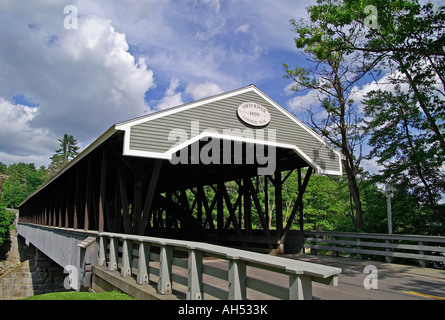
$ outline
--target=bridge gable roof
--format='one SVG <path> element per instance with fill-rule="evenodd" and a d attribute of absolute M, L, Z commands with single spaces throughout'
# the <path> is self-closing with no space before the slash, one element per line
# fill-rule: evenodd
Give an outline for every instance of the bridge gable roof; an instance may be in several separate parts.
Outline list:
<path fill-rule="evenodd" d="M 324 139 L 253 85 L 155 113 L 114 125 L 115 129 L 125 132 L 123 155 L 162 159 L 169 160 L 179 150 L 203 138 L 216 138 L 269 145 L 292 150 L 320 174 L 342 175 L 341 153 L 328 144 Z M 253 103 L 258 104 L 266 108 L 270 115 L 270 121 L 266 126 L 259 128 L 250 126 L 241 120 L 237 114 L 238 107 L 244 103 Z"/>

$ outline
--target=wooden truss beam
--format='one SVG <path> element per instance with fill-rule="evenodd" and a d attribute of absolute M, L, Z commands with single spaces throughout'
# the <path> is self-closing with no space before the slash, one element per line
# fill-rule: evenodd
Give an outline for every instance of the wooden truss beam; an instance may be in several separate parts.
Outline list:
<path fill-rule="evenodd" d="M 294 206 L 293 209 L 282 234 L 280 243 L 284 243 L 285 238 L 290 229 L 290 228 L 295 217 L 297 212 L 302 205 L 302 201 L 304 193 L 308 184 L 313 171 L 312 167 L 309 167 L 307 171 L 303 182 L 299 189 L 298 195 Z"/>
<path fill-rule="evenodd" d="M 138 234 L 143 235 L 145 231 L 146 226 L 150 216 L 153 203 L 154 196 L 162 164 L 162 160 L 156 160 L 153 169 L 149 187 L 145 202 L 145 203 L 141 218 L 138 228 Z"/>

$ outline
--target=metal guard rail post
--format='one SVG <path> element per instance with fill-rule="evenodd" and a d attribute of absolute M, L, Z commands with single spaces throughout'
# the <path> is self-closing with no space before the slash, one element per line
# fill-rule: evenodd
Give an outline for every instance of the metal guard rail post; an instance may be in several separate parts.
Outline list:
<path fill-rule="evenodd" d="M 312 299 L 312 281 L 333 286 L 338 286 L 338 275 L 342 269 L 312 263 L 252 252 L 204 243 L 140 236 L 109 233 L 99 233 L 99 258 L 98 263 L 100 267 L 106 267 L 110 270 L 117 271 L 120 265 L 121 277 L 129 277 L 132 273 L 132 266 L 136 269 L 137 283 L 142 285 L 149 283 L 149 275 L 153 274 L 158 276 L 157 292 L 161 294 L 172 293 L 173 283 L 177 283 L 187 287 L 186 298 L 192 300 L 200 300 L 204 298 L 204 293 L 223 300 L 242 300 L 247 298 L 246 292 L 248 288 L 282 299 L 301 300 Z M 247 267 L 253 267 L 288 275 L 289 279 L 289 284 L 287 288 L 266 281 L 247 276 Z M 228 261 L 228 270 L 204 264 L 204 257 L 214 257 Z M 226 289 L 202 281 L 204 274 L 227 281 Z M 172 265 L 187 269 L 187 277 L 172 273 Z M 173 253 L 175 250 L 186 252 L 186 260 L 174 257 Z M 150 261 L 158 263 L 160 267 L 150 266 Z M 122 243 L 121 257 L 119 257 L 119 243 Z M 133 249 L 133 242 L 138 247 Z M 133 259 L 137 259 L 137 263 L 133 263 Z"/>

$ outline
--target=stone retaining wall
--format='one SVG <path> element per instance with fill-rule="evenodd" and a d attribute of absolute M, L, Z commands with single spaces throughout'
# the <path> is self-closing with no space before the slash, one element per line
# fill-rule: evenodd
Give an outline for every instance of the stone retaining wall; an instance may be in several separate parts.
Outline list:
<path fill-rule="evenodd" d="M 0 262 L 0 300 L 12 300 L 20 299 L 35 295 L 54 292 L 67 291 L 64 286 L 64 278 L 69 275 L 64 273 L 63 268 L 42 254 L 32 245 L 27 246 L 23 238 L 17 236 L 16 230 L 11 230 L 10 249 L 5 260 Z"/>
<path fill-rule="evenodd" d="M 28 260 L 18 265 L 0 277 L 0 300 L 19 299 L 35 295 L 54 292 L 67 291 L 64 286 L 64 280 L 67 275 L 63 273 L 63 269 L 45 256 L 36 255 L 33 260 Z"/>

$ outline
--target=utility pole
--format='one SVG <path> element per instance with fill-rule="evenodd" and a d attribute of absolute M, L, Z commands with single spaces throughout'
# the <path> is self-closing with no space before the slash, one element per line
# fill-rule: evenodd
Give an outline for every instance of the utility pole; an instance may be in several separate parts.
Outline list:
<path fill-rule="evenodd" d="M 391 198 L 393 198 L 394 194 L 394 190 L 390 183 L 386 185 L 387 204 L 388 225 L 388 234 L 392 234 L 393 233 L 392 226 L 392 215 L 391 202 Z"/>

